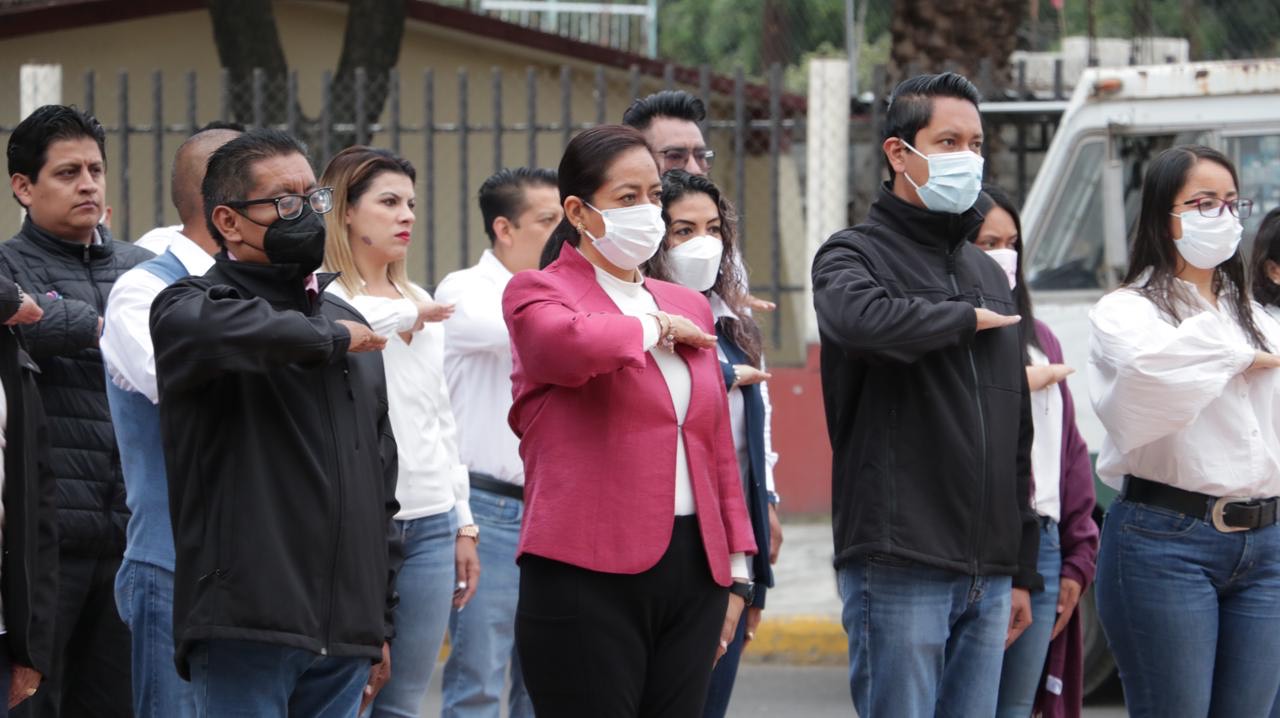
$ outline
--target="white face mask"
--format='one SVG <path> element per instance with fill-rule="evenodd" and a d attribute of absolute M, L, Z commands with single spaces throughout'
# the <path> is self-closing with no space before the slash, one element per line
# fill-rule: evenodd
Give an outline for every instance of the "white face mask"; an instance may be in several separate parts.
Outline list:
<path fill-rule="evenodd" d="M 1007 275 L 1009 284 L 1011 291 L 1016 285 L 1016 273 L 1017 269 L 1018 253 L 1015 249 L 1009 248 L 987 250 L 987 255 L 997 262 Z"/>
<path fill-rule="evenodd" d="M 701 235 L 690 239 L 668 251 L 668 257 L 674 282 L 702 293 L 712 288 L 718 276 L 723 253 L 723 244 L 722 239 L 708 235 Z"/>
<path fill-rule="evenodd" d="M 963 151 L 925 155 L 904 140 L 903 144 L 914 153 L 927 160 L 929 169 L 929 177 L 924 186 L 916 184 L 909 174 L 903 173 L 907 180 L 916 190 L 921 200 L 927 208 L 933 211 L 955 214 L 963 213 L 973 206 L 981 190 L 984 164 L 984 159 L 973 151 Z"/>
<path fill-rule="evenodd" d="M 588 207 L 598 212 L 604 220 L 605 229 L 602 237 L 596 237 L 588 231 L 583 230 L 592 241 L 594 246 L 609 262 L 626 271 L 635 270 L 656 253 L 667 231 L 661 217 L 661 206 L 654 204 L 645 204 L 629 207 L 600 210 L 586 202 Z"/>
<path fill-rule="evenodd" d="M 1218 218 L 1204 217 L 1197 209 L 1177 214 L 1181 220 L 1182 228 L 1182 237 L 1174 241 L 1175 246 L 1187 263 L 1201 269 L 1213 269 L 1234 255 L 1242 237 L 1243 227 L 1239 220 L 1228 211 L 1224 211 Z"/>

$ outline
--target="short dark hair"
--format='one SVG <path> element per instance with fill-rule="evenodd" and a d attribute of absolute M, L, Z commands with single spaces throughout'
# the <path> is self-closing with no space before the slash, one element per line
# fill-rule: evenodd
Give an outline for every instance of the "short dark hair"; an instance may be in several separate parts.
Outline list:
<path fill-rule="evenodd" d="M 666 117 L 698 123 L 705 121 L 706 115 L 706 107 L 702 100 L 683 90 L 664 90 L 644 97 L 634 100 L 624 113 L 622 120 L 624 124 L 640 130 L 647 129 L 655 117 Z"/>
<path fill-rule="evenodd" d="M 934 105 L 933 100 L 938 97 L 949 97 L 969 101 L 977 108 L 982 100 L 981 94 L 975 85 L 966 78 L 956 73 L 945 73 L 919 75 L 903 81 L 897 85 L 889 99 L 884 121 L 884 140 L 897 137 L 915 146 L 917 132 L 930 123 Z M 893 168 L 889 165 L 889 173 L 893 176 Z"/>
<path fill-rule="evenodd" d="M 247 129 L 245 125 L 239 122 L 219 120 L 213 120 L 200 127 L 192 132 L 190 136 L 195 136 L 204 132 L 216 130 L 226 130 L 241 133 L 245 133 Z"/>
<path fill-rule="evenodd" d="M 479 204 L 483 219 L 485 231 L 491 242 L 497 241 L 492 225 L 497 218 L 502 217 L 513 222 L 527 207 L 525 190 L 533 186 L 542 186 L 557 187 L 557 174 L 554 170 L 539 168 L 519 167 L 521 168 L 504 168 L 485 180 L 480 187 L 478 195 Z"/>
<path fill-rule="evenodd" d="M 20 174 L 27 176 L 33 184 L 47 160 L 47 148 L 56 141 L 78 139 L 84 137 L 92 138 L 96 142 L 105 162 L 105 130 L 95 117 L 72 106 L 58 105 L 46 105 L 37 109 L 19 123 L 10 136 L 7 146 L 7 159 L 9 176 Z"/>
<path fill-rule="evenodd" d="M 227 142 L 212 153 L 201 188 L 206 223 L 210 233 L 220 246 L 225 246 L 225 240 L 212 221 L 213 210 L 218 206 L 234 201 L 246 199 L 253 186 L 253 165 L 269 158 L 297 153 L 306 156 L 306 148 L 300 141 L 285 132 L 273 129 L 256 129 L 247 132 Z"/>
<path fill-rule="evenodd" d="M 1253 259 L 1253 297 L 1264 306 L 1280 306 L 1280 286 L 1271 280 L 1266 268 L 1266 261 L 1270 260 L 1280 265 L 1280 208 L 1275 208 L 1265 215 L 1254 238 Z"/>

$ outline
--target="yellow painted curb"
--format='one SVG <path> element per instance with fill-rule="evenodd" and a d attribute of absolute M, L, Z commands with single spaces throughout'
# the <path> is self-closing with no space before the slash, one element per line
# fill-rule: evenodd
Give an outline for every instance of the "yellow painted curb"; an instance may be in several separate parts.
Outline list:
<path fill-rule="evenodd" d="M 744 660 L 755 662 L 782 663 L 805 665 L 842 665 L 847 663 L 847 638 L 839 621 L 831 617 L 805 616 L 770 617 L 767 609 L 755 638 L 748 646 L 743 656 Z"/>

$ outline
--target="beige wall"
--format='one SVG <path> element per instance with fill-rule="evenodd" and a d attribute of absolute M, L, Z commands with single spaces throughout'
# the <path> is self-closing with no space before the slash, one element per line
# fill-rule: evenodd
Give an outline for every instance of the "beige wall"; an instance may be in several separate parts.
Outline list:
<path fill-rule="evenodd" d="M 196 116 L 200 124 L 216 118 L 220 107 L 219 66 L 207 12 L 194 11 L 0 41 L 0 113 L 0 127 L 16 124 L 18 66 L 30 62 L 61 64 L 64 70 L 63 102 L 85 105 L 85 72 L 97 73 L 94 112 L 109 129 L 120 126 L 119 74 L 128 73 L 128 121 L 133 126 L 151 124 L 154 111 L 153 72 L 163 70 L 163 124 L 179 126 L 158 146 L 151 134 L 131 134 L 128 139 L 128 202 L 124 200 L 123 143 L 118 129 L 108 137 L 108 198 L 117 213 L 116 230 L 123 229 L 119 212 L 129 209 L 129 239 L 135 239 L 155 224 L 157 198 L 166 224 L 177 220 L 168 200 L 167 178 L 172 155 L 185 135 L 188 113 L 187 72 L 197 74 Z M 469 75 L 468 125 L 494 124 L 493 68 L 503 73 L 502 120 L 507 126 L 528 121 L 526 73 L 530 66 L 536 71 L 538 124 L 559 124 L 562 104 L 560 66 L 572 66 L 571 114 L 573 123 L 596 120 L 595 66 L 562 56 L 538 52 L 410 20 L 400 58 L 402 125 L 421 127 L 424 101 L 423 77 L 426 67 L 435 72 L 435 123 L 453 125 L 459 119 L 458 70 L 465 67 Z M 419 168 L 418 189 L 421 213 L 410 260 L 413 277 L 426 281 L 426 224 L 432 223 L 436 233 L 436 280 L 452 269 L 473 262 L 487 244 L 474 198 L 478 186 L 495 168 L 494 138 L 488 130 L 469 133 L 465 182 L 457 133 L 436 133 L 434 172 L 427 173 L 422 134 L 403 133 L 400 151 Z M 277 1 L 276 16 L 289 64 L 299 72 L 299 91 L 304 114 L 319 114 L 322 71 L 335 69 L 341 45 L 346 8 L 333 2 Z M 768 282 L 771 257 L 769 242 L 768 155 L 751 154 L 745 167 L 749 262 L 759 283 Z M 798 172 L 790 155 L 780 162 L 784 284 L 798 284 L 807 268 L 795 264 L 803 254 L 804 231 Z M 628 73 L 613 69 L 606 74 L 605 121 L 617 121 L 630 101 Z M 731 134 L 717 130 L 709 140 L 718 154 L 716 180 L 735 197 Z M 528 164 L 528 133 L 504 132 L 501 163 L 509 167 Z M 554 168 L 562 148 L 562 133 L 554 129 L 538 135 L 536 163 Z M 782 313 L 789 351 L 775 352 L 775 363 L 800 357 L 794 330 L 799 312 Z M 7 235 L 21 220 L 13 202 L 0 202 L 0 234 Z M 427 175 L 434 177 L 434 206 L 427 216 Z M 715 119 L 728 117 L 729 104 L 716 102 Z M 390 146 L 389 134 L 377 134 L 372 144 Z M 460 216 L 465 210 L 467 224 L 465 257 Z M 645 81 L 642 93 L 660 89 L 658 81 Z M 155 195 L 159 173 L 161 194 Z M 389 106 L 382 121 L 389 122 Z"/>

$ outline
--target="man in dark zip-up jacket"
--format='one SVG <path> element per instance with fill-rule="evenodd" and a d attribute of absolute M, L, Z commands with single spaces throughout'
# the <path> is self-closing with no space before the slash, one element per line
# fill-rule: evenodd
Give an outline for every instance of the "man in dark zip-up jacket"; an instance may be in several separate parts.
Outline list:
<path fill-rule="evenodd" d="M 394 578 L 402 556 L 393 525 L 397 465 L 380 350 L 383 344 L 355 309 L 323 290 L 336 275 L 315 273 L 324 255 L 325 227 L 320 215 L 332 206 L 328 188 L 320 188 L 297 140 L 274 130 L 254 130 L 225 143 L 210 156 L 202 191 L 210 233 L 223 249 L 205 276 L 182 279 L 163 290 L 152 305 L 151 324 L 175 552 L 174 627 L 177 671 L 193 682 L 198 715 L 350 717 L 357 711 L 373 664 L 386 661 L 387 642 L 393 638 Z"/>
<path fill-rule="evenodd" d="M 820 329 L 824 400 L 833 452 L 833 504 L 836 563 L 850 648 L 852 695 L 860 716 L 994 715 L 1003 649 L 1029 622 L 1028 591 L 1041 587 L 1035 570 L 1038 529 L 1030 504 L 1030 408 L 1013 300 L 1003 270 L 965 239 L 983 222 L 972 206 L 981 185 L 981 127 L 977 90 L 960 75 L 914 77 L 897 87 L 887 114 L 884 149 L 895 178 L 883 187 L 864 224 L 834 234 L 819 251 L 813 265 L 814 300 Z"/>
<path fill-rule="evenodd" d="M 107 297 L 118 276 L 154 255 L 144 249 L 115 240 L 100 222 L 105 202 L 104 130 L 95 118 L 68 106 L 48 105 L 37 109 L 17 127 L 8 140 L 7 156 L 12 192 L 29 213 L 17 235 L 0 246 L 0 273 L 16 281 L 43 309 L 42 320 L 20 329 L 24 344 L 41 369 L 37 379 L 48 420 L 49 462 L 56 481 L 60 558 L 56 630 L 50 672 L 36 696 L 18 712 L 40 718 L 63 715 L 130 716 L 130 635 L 115 609 L 114 581 L 122 559 L 128 515 L 122 474 L 105 387 L 105 373 L 98 344 Z"/>

